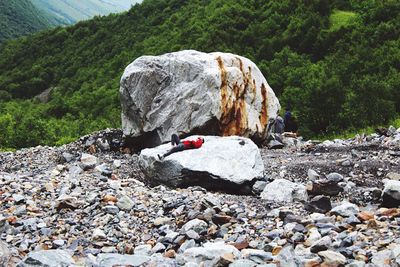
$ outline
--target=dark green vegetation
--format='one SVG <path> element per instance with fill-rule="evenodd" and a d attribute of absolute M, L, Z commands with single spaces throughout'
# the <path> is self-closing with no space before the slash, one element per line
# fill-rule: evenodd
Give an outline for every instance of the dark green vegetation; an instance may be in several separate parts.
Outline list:
<path fill-rule="evenodd" d="M 41 144 L 54 144 L 66 142 L 97 129 L 120 126 L 120 110 L 118 96 L 119 80 L 125 67 L 136 58 L 145 54 L 157 54 L 186 49 L 194 49 L 206 52 L 219 51 L 236 53 L 248 57 L 257 64 L 276 93 L 284 107 L 290 105 L 300 124 L 300 132 L 307 137 L 386 123 L 398 116 L 400 109 L 400 2 L 396 0 L 380 1 L 373 0 L 355 1 L 313 0 L 302 1 L 282 0 L 265 1 L 247 0 L 146 0 L 140 5 L 136 5 L 128 12 L 121 15 L 113 15 L 79 23 L 72 27 L 55 29 L 10 42 L 0 48 L 0 147 L 20 147 Z M 41 103 L 33 97 L 48 88 L 52 88 L 49 102 Z"/>
<path fill-rule="evenodd" d="M 43 12 L 38 9 L 28 0 L 0 0 L 0 44 L 8 39 L 14 38 L 38 31 L 44 29 L 46 29 L 53 25 L 49 15 L 48 16 Z"/>

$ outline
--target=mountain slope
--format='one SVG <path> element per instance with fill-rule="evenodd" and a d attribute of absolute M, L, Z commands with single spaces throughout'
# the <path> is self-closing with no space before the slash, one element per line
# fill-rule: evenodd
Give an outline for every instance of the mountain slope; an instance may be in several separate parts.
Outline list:
<path fill-rule="evenodd" d="M 41 144 L 60 144 L 95 130 L 120 126 L 120 106 L 118 98 L 119 81 L 125 66 L 141 55 L 155 55 L 185 49 L 194 49 L 207 52 L 216 51 L 231 52 L 248 57 L 257 64 L 276 93 L 284 107 L 291 106 L 293 113 L 298 118 L 301 135 L 312 136 L 386 123 L 400 113 L 400 38 L 400 1 L 377 2 L 372 0 L 345 6 L 324 1 L 296 2 L 288 0 L 263 2 L 242 0 L 192 0 L 188 1 L 172 0 L 145 0 L 142 4 L 134 6 L 130 11 L 123 14 L 100 17 L 78 23 L 72 27 L 58 28 L 15 41 L 10 41 L 0 49 L 0 147 L 20 147 Z M 331 24 L 341 8 L 353 17 L 341 23 Z M 47 89 L 51 90 L 49 102 L 39 103 L 34 97 Z"/>
<path fill-rule="evenodd" d="M 83 1 L 79 0 L 55 0 L 51 1 L 45 0 L 31 0 L 37 7 L 51 14 L 65 24 L 72 24 L 78 21 L 90 18 L 97 15 L 106 15 L 110 13 L 121 12 L 127 10 L 134 4 L 141 1 L 137 0 L 120 0 L 122 1 L 114 0 L 87 0 Z"/>
<path fill-rule="evenodd" d="M 38 9 L 28 0 L 0 0 L 0 43 L 1 43 L 8 39 L 14 38 L 35 32 L 44 29 L 49 28 L 52 24 L 47 16 L 43 12 Z"/>

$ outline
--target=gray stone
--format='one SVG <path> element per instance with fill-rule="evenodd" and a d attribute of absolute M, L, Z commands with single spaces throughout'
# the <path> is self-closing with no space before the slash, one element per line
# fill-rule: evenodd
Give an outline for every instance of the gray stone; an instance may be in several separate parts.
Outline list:
<path fill-rule="evenodd" d="M 320 176 L 316 171 L 312 169 L 308 169 L 307 174 L 309 179 L 312 181 L 316 180 L 320 178 Z"/>
<path fill-rule="evenodd" d="M 125 195 L 122 195 L 118 200 L 117 205 L 121 210 L 125 210 L 128 211 L 132 209 L 135 203 L 134 202 L 131 198 Z"/>
<path fill-rule="evenodd" d="M 400 181 L 400 173 L 392 172 L 390 172 L 386 174 L 386 177 L 389 179 L 393 180 Z"/>
<path fill-rule="evenodd" d="M 327 175 L 327 179 L 332 182 L 338 183 L 342 181 L 343 181 L 344 178 L 343 175 L 333 172 L 335 173 L 331 173 Z"/>
<path fill-rule="evenodd" d="M 385 180 L 385 184 L 384 189 L 382 193 L 382 206 L 385 207 L 390 208 L 399 207 L 400 205 L 400 181 L 394 180 Z"/>
<path fill-rule="evenodd" d="M 190 231 L 186 231 L 186 233 L 185 233 L 188 238 L 196 240 L 200 239 L 200 237 L 198 233 L 193 230 L 188 230 Z"/>
<path fill-rule="evenodd" d="M 7 244 L 2 241 L 0 241 L 0 266 L 8 266 L 8 263 L 11 257 L 11 253 L 9 249 L 8 248 Z"/>
<path fill-rule="evenodd" d="M 200 233 L 206 230 L 208 226 L 208 224 L 202 220 L 197 219 L 193 219 L 182 226 L 181 232 L 184 233 L 189 232 L 187 231 L 192 230 L 199 234 Z"/>
<path fill-rule="evenodd" d="M 390 250 L 383 250 L 378 252 L 372 256 L 371 263 L 375 264 L 376 266 L 385 267 L 389 267 L 393 266 L 392 263 L 391 263 L 394 258 L 393 252 Z"/>
<path fill-rule="evenodd" d="M 104 267 L 125 266 L 131 266 L 135 267 L 137 266 L 141 266 L 150 260 L 150 257 L 145 255 L 125 255 L 110 253 L 105 253 L 103 254 L 99 254 L 97 257 L 96 261 L 98 265 L 99 266 Z"/>
<path fill-rule="evenodd" d="M 87 170 L 92 169 L 97 165 L 97 161 L 98 161 L 97 157 L 94 156 L 86 153 L 82 153 L 80 161 L 81 161 L 81 166 L 83 170 Z"/>
<path fill-rule="evenodd" d="M 308 211 L 313 212 L 325 213 L 331 210 L 332 209 L 331 202 L 329 197 L 319 195 L 314 197 L 307 203 L 306 203 L 305 207 Z"/>
<path fill-rule="evenodd" d="M 296 259 L 296 255 L 295 255 L 293 247 L 289 246 L 285 246 L 276 257 L 275 262 L 279 263 L 279 266 L 291 267 L 295 267 L 299 266 L 299 262 Z"/>
<path fill-rule="evenodd" d="M 98 228 L 96 230 L 95 228 L 92 235 L 92 239 L 95 240 L 103 240 L 107 239 L 107 237 L 103 230 L 102 230 Z"/>
<path fill-rule="evenodd" d="M 197 185 L 215 190 L 226 190 L 234 188 L 239 192 L 245 188 L 242 184 L 246 182 L 250 182 L 263 176 L 264 167 L 260 152 L 257 146 L 249 139 L 236 136 L 226 137 L 208 136 L 204 136 L 205 141 L 201 148 L 197 149 L 191 149 L 172 154 L 162 161 L 158 161 L 158 154 L 163 154 L 171 148 L 171 144 L 165 144 L 154 148 L 141 150 L 139 161 L 140 166 L 148 180 L 153 182 L 166 184 L 175 187 L 188 184 Z M 187 139 L 196 139 L 198 136 L 192 136 Z"/>
<path fill-rule="evenodd" d="M 62 156 L 65 161 L 66 162 L 68 163 L 75 159 L 75 156 L 67 152 L 63 152 L 62 155 Z"/>
<path fill-rule="evenodd" d="M 69 168 L 69 178 L 72 179 L 76 179 L 80 173 L 81 174 L 83 172 L 82 168 L 78 166 L 74 165 Z"/>
<path fill-rule="evenodd" d="M 285 202 L 289 203 L 295 201 L 307 201 L 308 197 L 306 189 L 303 185 L 294 183 L 288 180 L 284 179 L 277 179 L 270 183 L 266 185 L 266 186 L 261 194 L 261 198 L 265 200 L 276 202 Z"/>
<path fill-rule="evenodd" d="M 30 252 L 16 267 L 72 267 L 76 266 L 75 262 L 72 257 L 69 253 L 63 250 L 45 250 L 41 251 Z"/>
<path fill-rule="evenodd" d="M 242 251 L 241 249 L 241 254 L 242 258 L 248 258 L 252 259 L 253 257 L 257 257 L 263 260 L 264 261 L 270 261 L 274 258 L 273 257 L 271 252 L 266 252 L 262 250 L 254 249 L 243 249 Z"/>
<path fill-rule="evenodd" d="M 318 255 L 322 257 L 324 261 L 325 264 L 335 266 L 344 265 L 346 262 L 346 257 L 341 254 L 340 253 L 329 250 L 325 250 L 327 251 L 322 251 L 318 252 Z"/>
<path fill-rule="evenodd" d="M 196 246 L 196 245 L 195 241 L 191 239 L 192 240 L 186 240 L 180 247 L 179 246 L 178 253 L 182 253 L 188 249 Z"/>
<path fill-rule="evenodd" d="M 256 181 L 255 184 L 254 184 L 252 189 L 254 193 L 258 194 L 262 192 L 267 184 L 269 184 L 265 181 Z"/>
<path fill-rule="evenodd" d="M 254 267 L 258 265 L 258 264 L 253 261 L 246 259 L 240 259 L 233 262 L 234 263 L 229 264 L 229 267 Z"/>
<path fill-rule="evenodd" d="M 112 171 L 108 165 L 104 163 L 102 164 L 101 164 L 95 167 L 95 171 L 96 171 L 102 175 L 107 176 L 105 177 L 110 177 L 112 175 Z"/>
<path fill-rule="evenodd" d="M 134 146 L 154 146 L 164 142 L 169 142 L 171 134 L 179 132 L 191 134 L 195 131 L 211 135 L 238 135 L 263 140 L 267 137 L 266 130 L 269 119 L 275 119 L 280 108 L 279 101 L 256 65 L 246 58 L 236 55 L 217 52 L 208 54 L 191 50 L 186 50 L 158 56 L 143 56 L 137 59 L 126 68 L 121 78 L 120 95 L 122 110 L 122 131 Z M 220 127 L 212 127 L 217 123 Z"/>
<path fill-rule="evenodd" d="M 12 198 L 13 198 L 16 204 L 20 204 L 25 202 L 25 197 L 23 195 L 17 194 L 12 194 Z"/>
<path fill-rule="evenodd" d="M 151 254 L 152 253 L 162 252 L 165 251 L 166 247 L 165 245 L 161 243 L 157 243 L 151 250 Z"/>
<path fill-rule="evenodd" d="M 136 247 L 135 246 L 134 253 L 136 255 L 150 255 L 152 250 L 152 249 L 151 245 L 147 244 L 143 245 L 140 245 Z"/>
<path fill-rule="evenodd" d="M 66 241 L 65 240 L 58 239 L 53 241 L 53 245 L 56 249 L 57 248 L 64 246 L 66 243 Z"/>
<path fill-rule="evenodd" d="M 349 217 L 352 215 L 357 215 L 360 211 L 358 207 L 356 205 L 346 201 L 343 201 L 342 203 L 331 210 L 331 213 L 341 215 L 339 216 L 345 217 Z"/>
<path fill-rule="evenodd" d="M 106 205 L 108 206 L 104 206 L 103 209 L 106 213 L 112 214 L 116 215 L 114 214 L 118 214 L 119 210 L 120 209 L 116 206 L 110 205 Z"/>
<path fill-rule="evenodd" d="M 184 262 L 191 262 L 199 264 L 204 261 L 209 260 L 215 259 L 219 260 L 219 258 L 225 254 L 231 253 L 237 260 L 240 256 L 240 252 L 233 246 L 224 244 L 224 242 L 216 242 L 212 243 L 206 243 L 201 247 L 195 247 L 187 249 L 182 255 Z"/>
<path fill-rule="evenodd" d="M 350 263 L 345 266 L 346 267 L 363 267 L 365 266 L 365 262 L 361 261 L 354 261 Z"/>
<path fill-rule="evenodd" d="M 332 241 L 330 237 L 328 236 L 324 236 L 313 244 L 312 245 L 310 248 L 310 251 L 313 253 L 317 253 L 321 251 L 327 250 L 331 247 L 332 243 Z"/>

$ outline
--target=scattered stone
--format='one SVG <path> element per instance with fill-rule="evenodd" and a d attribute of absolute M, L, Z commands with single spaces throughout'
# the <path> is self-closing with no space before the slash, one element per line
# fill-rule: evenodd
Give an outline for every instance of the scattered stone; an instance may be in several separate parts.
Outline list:
<path fill-rule="evenodd" d="M 132 209 L 135 203 L 134 202 L 131 198 L 125 195 L 122 195 L 118 200 L 117 205 L 121 210 L 125 210 L 128 211 Z"/>
<path fill-rule="evenodd" d="M 399 207 L 400 205 L 400 181 L 392 180 L 387 180 L 382 194 L 382 201 L 381 205 L 384 207 L 390 208 Z"/>
<path fill-rule="evenodd" d="M 359 213 L 359 209 L 356 205 L 346 201 L 343 201 L 341 204 L 333 208 L 331 211 L 332 214 L 337 214 L 344 217 L 349 217 L 353 215 L 357 215 Z"/>
<path fill-rule="evenodd" d="M 11 254 L 11 253 L 9 249 L 8 248 L 7 244 L 6 244 L 2 241 L 0 241 L 0 266 L 8 266 L 9 260 L 10 262 Z"/>
<path fill-rule="evenodd" d="M 41 251 L 31 252 L 16 266 L 19 267 L 44 266 L 48 267 L 71 266 L 71 267 L 76 266 L 75 262 L 69 253 L 63 250 L 45 250 Z"/>
<path fill-rule="evenodd" d="M 386 178 L 389 179 L 393 180 L 400 181 L 400 173 L 390 172 L 386 174 Z"/>
<path fill-rule="evenodd" d="M 322 251 L 318 252 L 318 255 L 322 257 L 324 261 L 324 263 L 328 265 L 329 266 L 338 266 L 343 265 L 346 263 L 346 259 L 342 254 L 329 250 L 325 250 L 327 251 Z"/>
<path fill-rule="evenodd" d="M 266 186 L 261 194 L 261 198 L 268 201 L 279 202 L 307 201 L 308 197 L 305 187 L 302 185 L 291 182 L 285 179 L 278 179 L 274 181 L 266 185 Z"/>
<path fill-rule="evenodd" d="M 95 156 L 88 154 L 84 153 L 83 152 L 80 160 L 81 162 L 81 166 L 83 170 L 87 170 L 92 169 L 96 166 L 98 160 Z"/>
<path fill-rule="evenodd" d="M 199 234 L 207 230 L 208 224 L 202 220 L 197 219 L 193 219 L 182 226 L 182 230 L 180 230 L 184 233 L 189 232 L 187 231 L 192 230 Z"/>
<path fill-rule="evenodd" d="M 131 266 L 135 267 L 137 266 L 141 266 L 150 260 L 150 257 L 145 255 L 124 255 L 111 253 L 108 253 L 104 254 L 100 254 L 98 255 L 96 260 L 97 266 L 105 267 L 124 266 Z"/>
<path fill-rule="evenodd" d="M 305 205 L 305 209 L 311 212 L 325 213 L 330 211 L 332 208 L 331 202 L 329 198 L 325 196 L 320 195 L 314 197 Z"/>

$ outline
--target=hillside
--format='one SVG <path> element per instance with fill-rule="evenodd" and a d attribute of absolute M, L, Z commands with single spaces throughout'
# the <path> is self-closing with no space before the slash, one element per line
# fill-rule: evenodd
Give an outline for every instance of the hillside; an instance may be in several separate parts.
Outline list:
<path fill-rule="evenodd" d="M 38 9 L 28 0 L 8 0 L 6 1 L 0 1 L 0 44 L 8 39 L 14 38 L 32 33 L 41 30 L 46 29 L 53 25 L 48 16 L 43 12 Z"/>
<path fill-rule="evenodd" d="M 50 14 L 56 18 L 64 24 L 72 24 L 78 21 L 88 19 L 93 17 L 97 15 L 106 15 L 110 13 L 116 13 L 128 10 L 130 7 L 136 3 L 141 2 L 140 0 L 87 0 L 83 1 L 77 0 L 55 0 L 51 1 L 45 0 L 31 0 L 34 5 Z"/>
<path fill-rule="evenodd" d="M 398 116 L 400 109 L 399 75 L 400 49 L 400 2 L 392 0 L 383 2 L 367 1 L 350 5 L 342 1 L 315 1 L 309 2 L 277 1 L 259 2 L 248 1 L 196 0 L 188 1 L 168 0 L 164 1 L 147 0 L 123 14 L 99 17 L 65 28 L 58 28 L 8 43 L 0 48 L 0 147 L 23 147 L 41 144 L 62 144 L 89 132 L 108 127 L 120 127 L 120 110 L 118 96 L 119 81 L 125 66 L 141 55 L 155 55 L 178 50 L 191 49 L 207 52 L 215 51 L 232 52 L 249 58 L 257 64 L 278 96 L 283 107 L 291 106 L 293 113 L 299 120 L 301 134 L 308 137 L 386 123 Z M 33 97 L 48 89 L 50 89 L 50 101 L 43 103 Z"/>

